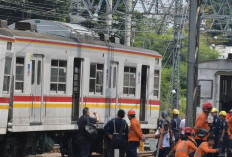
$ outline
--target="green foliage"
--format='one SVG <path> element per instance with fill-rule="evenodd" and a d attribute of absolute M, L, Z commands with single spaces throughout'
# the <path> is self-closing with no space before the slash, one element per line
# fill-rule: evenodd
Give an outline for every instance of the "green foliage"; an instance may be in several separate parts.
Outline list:
<path fill-rule="evenodd" d="M 171 90 L 170 85 L 171 85 L 172 63 L 172 54 L 174 45 L 173 44 L 173 32 L 170 28 L 170 30 L 168 30 L 166 34 L 146 33 L 139 33 L 133 36 L 134 43 L 133 41 L 132 44 L 133 46 L 140 47 L 153 50 L 159 52 L 163 56 L 162 60 L 163 68 L 162 66 L 161 91 L 161 110 L 165 110 L 169 111 L 170 114 L 171 110 L 171 106 L 170 102 L 171 98 Z M 187 81 L 187 67 L 188 45 L 188 38 L 185 38 L 182 43 L 181 62 L 180 71 L 181 69 L 180 76 L 180 101 L 181 99 L 180 108 L 180 117 L 184 117 L 185 113 L 186 105 Z M 211 48 L 210 47 L 210 43 L 207 41 L 212 40 L 212 37 L 208 36 L 204 35 L 206 36 L 201 36 L 200 40 L 199 61 L 214 59 L 218 58 L 219 55 L 217 51 Z M 140 29 L 142 29 L 145 27 L 143 26 L 136 26 Z M 187 36 L 186 32 L 184 36 Z"/>

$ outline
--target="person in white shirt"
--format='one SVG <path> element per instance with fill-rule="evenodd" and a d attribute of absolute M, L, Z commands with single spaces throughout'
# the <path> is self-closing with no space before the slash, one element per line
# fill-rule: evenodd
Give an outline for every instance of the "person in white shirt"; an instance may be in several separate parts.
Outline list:
<path fill-rule="evenodd" d="M 158 157 L 164 157 L 168 155 L 174 144 L 175 140 L 175 138 L 173 134 L 173 131 L 169 129 L 169 121 L 165 121 L 164 124 L 164 128 L 162 129 L 161 127 L 160 129 L 156 131 L 155 136 L 156 139 L 159 139 L 159 153 Z"/>
<path fill-rule="evenodd" d="M 179 132 L 180 140 L 184 134 L 185 123 L 185 119 L 182 119 L 180 123 L 179 130 Z"/>

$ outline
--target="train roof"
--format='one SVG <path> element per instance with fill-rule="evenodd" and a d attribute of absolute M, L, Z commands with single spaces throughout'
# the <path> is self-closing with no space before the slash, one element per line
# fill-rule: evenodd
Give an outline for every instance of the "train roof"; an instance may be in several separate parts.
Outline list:
<path fill-rule="evenodd" d="M 228 70 L 232 70 L 231 65 L 232 67 L 232 59 L 216 59 L 212 60 L 207 60 L 200 62 L 198 66 L 200 70 L 201 69 L 210 69 L 208 70 L 212 69 L 210 70 L 214 69 L 221 70 L 219 69 L 223 70 L 228 69 Z"/>
<path fill-rule="evenodd" d="M 34 19 L 30 20 L 25 20 L 21 22 L 29 22 L 37 25 L 37 31 L 39 32 L 22 31 L 16 30 L 14 29 L 15 25 L 16 24 L 9 25 L 10 29 L 2 28 L 0 30 L 0 34 L 2 35 L 6 35 L 11 37 L 18 36 L 23 37 L 34 38 L 44 40 L 55 40 L 67 42 L 73 42 L 81 44 L 87 44 L 99 46 L 109 47 L 127 50 L 132 51 L 141 52 L 154 55 L 160 56 L 162 55 L 157 52 L 152 50 L 145 49 L 129 46 L 122 45 L 104 41 L 100 41 L 97 34 L 91 30 L 77 24 L 72 24 L 61 22 L 45 20 Z M 74 39 L 74 38 L 71 37 L 71 34 L 74 30 L 77 34 L 78 32 L 78 37 Z"/>

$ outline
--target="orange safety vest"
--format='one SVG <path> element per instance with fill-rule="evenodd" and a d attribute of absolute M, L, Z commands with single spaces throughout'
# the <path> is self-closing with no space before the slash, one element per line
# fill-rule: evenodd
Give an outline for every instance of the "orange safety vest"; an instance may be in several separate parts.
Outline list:
<path fill-rule="evenodd" d="M 172 130 L 169 130 L 170 138 L 169 143 L 171 148 L 172 144 L 172 140 L 174 136 L 173 133 L 173 131 Z M 161 140 L 160 143 L 160 149 L 162 149 L 162 146 L 164 138 L 164 134 L 162 134 Z M 160 134 L 164 132 L 162 131 L 165 131 L 161 128 L 159 131 Z"/>
<path fill-rule="evenodd" d="M 208 142 L 205 142 L 201 143 L 201 144 L 196 151 L 194 155 L 194 157 L 202 157 L 208 154 L 209 153 L 216 153 L 216 150 L 211 148 L 208 144 Z"/>
<path fill-rule="evenodd" d="M 188 154 L 192 153 L 192 150 L 195 150 L 193 151 L 197 150 L 197 148 L 194 144 L 193 142 L 189 141 L 182 141 L 178 143 L 176 147 L 176 150 L 175 157 L 189 157 Z"/>
<path fill-rule="evenodd" d="M 208 136 L 209 136 L 209 132 L 205 137 L 202 138 L 198 137 L 197 134 L 199 131 L 200 130 L 202 130 L 208 132 L 210 131 L 210 128 L 208 122 L 208 115 L 204 112 L 202 112 L 198 114 L 195 122 L 195 126 L 194 129 L 193 129 L 196 134 L 195 135 L 195 139 L 200 139 L 204 141 L 206 141 Z"/>
<path fill-rule="evenodd" d="M 143 136 L 140 123 L 136 118 L 132 118 L 130 121 L 131 124 L 130 124 L 128 136 L 128 141 L 138 141 L 142 140 L 142 136 Z"/>
<path fill-rule="evenodd" d="M 188 136 L 188 140 L 191 142 L 197 147 L 197 143 L 196 143 L 195 139 L 194 139 L 190 136 Z M 194 149 L 189 148 L 191 149 L 190 150 L 189 149 L 190 153 L 192 153 L 196 150 Z"/>
<path fill-rule="evenodd" d="M 228 134 L 230 138 L 231 141 L 232 139 L 232 117 L 229 118 L 227 124 L 228 122 Z"/>

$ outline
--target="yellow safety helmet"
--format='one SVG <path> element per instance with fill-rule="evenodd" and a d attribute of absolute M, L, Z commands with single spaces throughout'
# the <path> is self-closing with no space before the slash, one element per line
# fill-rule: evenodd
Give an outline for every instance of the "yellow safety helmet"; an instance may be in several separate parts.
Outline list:
<path fill-rule="evenodd" d="M 217 112 L 218 112 L 218 109 L 217 108 L 213 108 L 211 111 L 212 113 Z"/>
<path fill-rule="evenodd" d="M 225 116 L 226 118 L 227 114 L 226 111 L 220 111 L 219 116 Z"/>
<path fill-rule="evenodd" d="M 175 109 L 173 109 L 173 114 L 179 115 L 179 110 Z"/>

